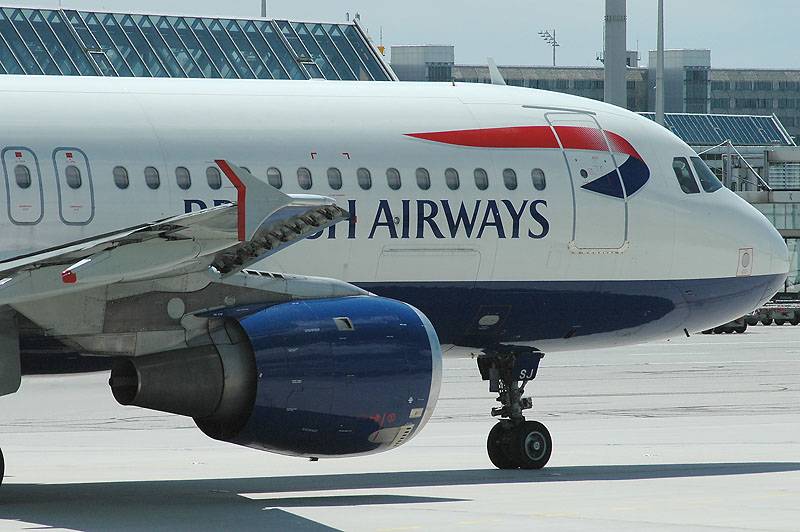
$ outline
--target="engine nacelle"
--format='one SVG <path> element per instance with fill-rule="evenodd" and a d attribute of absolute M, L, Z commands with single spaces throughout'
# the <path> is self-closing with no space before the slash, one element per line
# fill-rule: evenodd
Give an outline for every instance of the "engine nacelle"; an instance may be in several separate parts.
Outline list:
<path fill-rule="evenodd" d="M 292 302 L 259 309 L 247 308 L 231 309 L 218 313 L 226 325 L 212 334 L 213 345 L 118 361 L 112 372 L 111 387 L 119 403 L 192 416 L 202 432 L 215 439 L 282 454 L 311 457 L 352 456 L 380 452 L 404 444 L 424 426 L 435 408 L 441 381 L 441 350 L 434 328 L 422 313 L 403 302 L 368 296 Z"/>

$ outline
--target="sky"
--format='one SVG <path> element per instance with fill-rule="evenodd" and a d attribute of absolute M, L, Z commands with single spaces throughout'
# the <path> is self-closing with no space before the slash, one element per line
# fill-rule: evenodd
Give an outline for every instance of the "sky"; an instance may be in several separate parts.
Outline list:
<path fill-rule="evenodd" d="M 596 57 L 603 47 L 604 0 L 390 0 L 268 0 L 269 17 L 308 20 L 344 21 L 347 12 L 361 14 L 362 23 L 377 43 L 382 29 L 384 45 L 401 44 L 454 44 L 457 64 L 485 64 L 487 57 L 493 57 L 499 65 L 539 65 L 552 63 L 552 50 L 538 36 L 539 30 L 556 29 L 559 42 L 558 64 L 570 66 L 597 65 Z M 708 48 L 712 50 L 712 66 L 722 68 L 800 68 L 800 48 L 797 37 L 800 18 L 800 0 L 666 0 L 666 47 L 671 48 Z M 61 0 L 64 8 L 226 16 L 260 16 L 261 0 L 232 0 L 212 2 L 208 0 L 136 0 Z M 656 0 L 628 0 L 628 48 L 640 50 L 644 65 L 647 61 L 647 51 L 656 47 Z M 33 0 L 26 2 L 3 0 L 0 4 L 49 7 L 58 6 L 58 0 Z"/>

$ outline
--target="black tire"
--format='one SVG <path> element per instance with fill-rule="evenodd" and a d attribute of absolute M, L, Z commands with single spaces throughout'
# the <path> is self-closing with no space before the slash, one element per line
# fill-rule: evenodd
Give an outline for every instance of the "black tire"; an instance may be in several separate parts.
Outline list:
<path fill-rule="evenodd" d="M 552 450 L 552 438 L 547 428 L 541 423 L 534 421 L 526 421 L 516 427 L 514 431 L 513 446 L 514 454 L 516 454 L 517 462 L 521 469 L 542 469 L 548 462 L 551 456 Z"/>
<path fill-rule="evenodd" d="M 515 458 L 509 455 L 509 451 L 513 438 L 513 426 L 500 422 L 491 429 L 487 439 L 487 451 L 491 462 L 499 469 L 516 469 L 517 467 Z"/>
<path fill-rule="evenodd" d="M 794 326 L 800 325 L 800 319 L 796 318 L 793 318 L 795 319 L 790 320 L 791 325 Z"/>
<path fill-rule="evenodd" d="M 758 324 L 758 319 L 754 318 L 747 318 L 745 321 L 745 323 L 749 326 L 754 326 Z"/>
<path fill-rule="evenodd" d="M 773 322 L 778 326 L 782 326 L 785 324 L 785 320 L 781 319 L 777 319 Z"/>
<path fill-rule="evenodd" d="M 735 331 L 736 333 L 741 334 L 745 333 L 747 329 L 747 325 L 746 324 L 736 328 Z"/>
<path fill-rule="evenodd" d="M 720 326 L 713 329 L 714 333 L 717 334 L 722 334 L 726 331 L 724 327 Z"/>
<path fill-rule="evenodd" d="M 772 320 L 770 319 L 762 319 L 761 321 L 762 325 L 767 326 L 771 325 L 772 324 Z"/>

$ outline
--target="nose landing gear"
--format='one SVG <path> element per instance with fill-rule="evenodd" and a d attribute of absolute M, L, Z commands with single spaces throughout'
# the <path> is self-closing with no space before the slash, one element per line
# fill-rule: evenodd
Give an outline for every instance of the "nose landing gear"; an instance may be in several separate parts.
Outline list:
<path fill-rule="evenodd" d="M 532 408 L 532 398 L 523 397 L 525 385 L 536 377 L 539 364 L 544 354 L 533 349 L 521 350 L 516 348 L 505 351 L 493 351 L 485 353 L 478 358 L 478 365 L 483 379 L 490 382 L 490 392 L 498 393 L 501 406 L 492 409 L 492 415 L 502 418 L 490 431 L 487 441 L 487 450 L 491 462 L 500 469 L 541 469 L 548 463 L 552 452 L 552 439 L 546 427 L 539 422 L 526 420 L 523 411 Z"/>

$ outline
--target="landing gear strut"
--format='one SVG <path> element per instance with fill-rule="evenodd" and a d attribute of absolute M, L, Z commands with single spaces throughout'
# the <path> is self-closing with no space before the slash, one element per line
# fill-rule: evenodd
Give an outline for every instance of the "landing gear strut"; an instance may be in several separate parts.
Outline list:
<path fill-rule="evenodd" d="M 502 418 L 490 431 L 487 441 L 487 449 L 490 459 L 495 466 L 501 469 L 542 469 L 550 459 L 552 448 L 552 440 L 549 432 L 543 424 L 535 421 L 526 421 L 523 411 L 532 408 L 532 398 L 523 397 L 525 385 L 536 377 L 540 361 L 544 354 L 533 349 L 510 348 L 506 350 L 495 350 L 487 352 L 478 358 L 478 365 L 483 379 L 490 382 L 489 391 L 499 394 L 497 401 L 502 405 L 492 409 L 491 415 Z"/>

